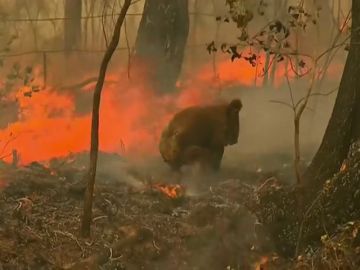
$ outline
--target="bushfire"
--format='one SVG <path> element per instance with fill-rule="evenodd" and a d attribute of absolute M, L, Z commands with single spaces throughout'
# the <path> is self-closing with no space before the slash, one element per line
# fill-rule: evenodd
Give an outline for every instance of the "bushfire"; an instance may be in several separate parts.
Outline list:
<path fill-rule="evenodd" d="M 185 187 L 181 185 L 177 184 L 155 184 L 151 187 L 154 187 L 152 188 L 161 192 L 171 199 L 175 199 L 183 197 L 185 193 Z"/>
<path fill-rule="evenodd" d="M 214 72 L 212 64 L 206 64 L 187 80 L 183 80 L 179 83 L 181 91 L 175 95 L 162 96 L 156 95 L 155 91 L 149 88 L 146 79 L 133 81 L 128 80 L 125 76 L 109 74 L 106 78 L 117 83 L 106 84 L 103 94 L 100 114 L 100 150 L 105 152 L 116 153 L 130 157 L 158 154 L 157 146 L 161 130 L 174 112 L 187 106 L 213 102 L 217 97 L 218 91 L 213 85 Z M 11 162 L 12 158 L 11 154 L 15 149 L 18 154 L 19 163 L 26 164 L 35 161 L 46 161 L 54 158 L 67 156 L 71 153 L 83 152 L 89 149 L 90 139 L 91 109 L 86 113 L 80 114 L 75 111 L 79 103 L 71 93 L 71 91 L 61 91 L 55 87 L 49 86 L 30 96 L 24 94 L 25 89 L 20 89 L 16 97 L 19 104 L 18 120 L 9 124 L 6 128 L 0 130 L 0 147 L 5 149 L 1 159 Z M 259 67 L 253 67 L 243 60 L 232 62 L 228 59 L 220 60 L 217 66 L 218 77 L 221 82 L 223 89 L 230 85 L 249 86 L 261 86 L 263 61 L 261 56 L 258 61 Z M 285 63 L 278 63 L 275 80 L 278 86 L 283 79 L 285 70 Z M 94 85 L 90 85 L 87 89 L 81 90 L 91 95 Z M 42 81 L 39 76 L 38 81 Z"/>

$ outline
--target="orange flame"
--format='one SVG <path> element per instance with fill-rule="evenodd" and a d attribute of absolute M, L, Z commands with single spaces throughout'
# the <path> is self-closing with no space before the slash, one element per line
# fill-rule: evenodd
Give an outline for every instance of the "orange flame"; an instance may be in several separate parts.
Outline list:
<path fill-rule="evenodd" d="M 178 198 L 183 196 L 185 192 L 185 188 L 182 186 L 178 184 L 170 185 L 169 183 L 168 185 L 164 184 L 154 184 L 153 187 L 154 189 L 159 191 L 166 195 L 168 197 L 173 199 Z"/>
<path fill-rule="evenodd" d="M 256 66 L 253 66 L 248 62 L 242 58 L 233 62 L 229 60 L 227 55 L 223 56 L 217 64 L 217 74 L 223 86 L 227 86 L 240 85 L 248 87 L 254 87 L 252 86 L 260 87 L 263 85 L 264 77 L 270 75 L 272 67 L 275 67 L 274 80 L 274 86 L 277 87 L 281 86 L 285 81 L 286 72 L 290 79 L 295 77 L 295 73 L 293 72 L 289 63 L 287 65 L 285 60 L 280 62 L 271 59 L 273 56 L 270 57 L 269 62 L 272 63 L 269 70 L 265 70 L 266 54 L 264 53 L 257 53 Z M 197 79 L 200 81 L 210 81 L 214 76 L 213 66 L 207 66 L 197 74 Z M 243 56 L 251 55 L 252 51 L 249 49 L 242 52 Z"/>
<path fill-rule="evenodd" d="M 116 84 L 105 85 L 103 92 L 100 111 L 100 128 L 99 132 L 100 140 L 100 150 L 106 152 L 117 153 L 131 157 L 150 155 L 157 153 L 157 144 L 162 130 L 173 113 L 179 109 L 188 106 L 212 101 L 215 96 L 206 91 L 202 91 L 198 88 L 191 88 L 189 83 L 179 95 L 167 96 L 157 96 L 153 90 L 148 88 L 146 82 L 137 82 L 123 81 Z M 90 144 L 91 113 L 76 115 L 76 99 L 70 94 L 56 91 L 56 89 L 48 88 L 34 94 L 31 98 L 23 96 L 24 89 L 20 89 L 17 95 L 20 109 L 18 121 L 11 123 L 5 128 L 0 131 L 0 144 L 7 140 L 12 141 L 6 144 L 7 152 L 11 152 L 15 148 L 19 154 L 20 163 L 25 164 L 35 161 L 47 161 L 52 158 L 67 156 L 71 153 L 88 151 Z M 4 159 L 10 163 L 11 155 Z"/>
<path fill-rule="evenodd" d="M 99 146 L 101 151 L 115 153 L 132 158 L 158 154 L 157 145 L 162 130 L 172 115 L 181 108 L 193 105 L 212 103 L 218 96 L 218 90 L 214 86 L 212 65 L 206 64 L 187 80 L 177 83 L 181 90 L 179 94 L 158 96 L 155 91 L 148 86 L 146 76 L 137 76 L 136 80 L 120 80 L 120 73 L 115 76 L 111 74 L 106 78 L 117 83 L 105 84 L 101 101 L 100 120 L 100 142 Z M 76 153 L 88 151 L 90 147 L 91 112 L 80 115 L 76 113 L 76 99 L 70 92 L 64 93 L 50 87 L 33 94 L 31 98 L 22 95 L 29 89 L 20 89 L 17 95 L 20 109 L 18 121 L 9 123 L 8 127 L 0 130 L 0 149 L 6 145 L 6 150 L 3 156 L 16 149 L 19 154 L 20 163 L 25 164 L 35 161 L 47 161 L 54 158 L 67 156 L 71 153 Z M 246 87 L 254 85 L 256 75 L 261 73 L 264 56 L 261 56 L 259 60 L 260 65 L 257 69 L 243 60 L 232 62 L 226 57 L 217 64 L 217 70 L 222 86 L 242 85 Z M 282 81 L 285 68 L 281 61 L 276 68 L 275 83 L 279 85 Z M 91 95 L 93 85 L 83 90 Z M 261 77 L 256 80 L 256 87 L 261 85 Z M 4 159 L 10 163 L 11 155 Z M 10 134 L 9 143 L 4 143 Z M 41 81 L 40 74 L 37 79 Z"/>

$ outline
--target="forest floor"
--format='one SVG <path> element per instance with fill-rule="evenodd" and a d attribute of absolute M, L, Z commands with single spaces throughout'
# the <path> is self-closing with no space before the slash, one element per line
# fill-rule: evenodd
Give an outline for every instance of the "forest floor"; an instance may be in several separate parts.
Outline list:
<path fill-rule="evenodd" d="M 33 163 L 25 167 L 13 168 L 3 163 L 0 169 L 2 184 L 0 195 L 0 269 L 171 269 L 248 270 L 293 269 L 294 260 L 283 258 L 274 252 L 274 246 L 254 215 L 247 210 L 249 205 L 256 202 L 256 193 L 270 176 L 265 173 L 253 172 L 244 173 L 244 177 L 253 181 L 245 181 L 240 179 L 223 179 L 214 182 L 195 194 L 188 191 L 185 185 L 178 186 L 155 179 L 141 179 L 141 185 L 134 185 L 112 179 L 104 174 L 98 176 L 94 199 L 92 233 L 89 239 L 81 239 L 79 231 L 82 208 L 85 170 L 70 158 L 45 166 L 38 163 Z"/>

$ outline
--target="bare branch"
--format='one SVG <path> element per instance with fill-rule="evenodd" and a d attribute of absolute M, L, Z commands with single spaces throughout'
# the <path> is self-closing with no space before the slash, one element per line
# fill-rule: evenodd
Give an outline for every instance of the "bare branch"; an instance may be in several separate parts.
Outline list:
<path fill-rule="evenodd" d="M 339 89 L 338 87 L 328 92 L 324 93 L 319 93 L 321 92 L 315 93 L 313 93 L 309 95 L 309 98 L 315 96 L 328 96 L 337 91 Z M 305 97 L 301 98 L 296 104 L 295 107 L 297 108 L 301 102 L 306 98 Z"/>
<path fill-rule="evenodd" d="M 292 110 L 294 110 L 293 106 L 290 104 L 286 102 L 277 100 L 269 100 L 269 102 L 274 103 L 280 104 L 285 106 L 291 109 Z"/>
<path fill-rule="evenodd" d="M 108 47 L 108 42 L 105 26 L 105 16 L 104 16 L 106 9 L 106 2 L 105 0 L 103 6 L 102 15 L 103 15 L 101 19 L 102 27 L 103 34 L 105 41 L 106 47 Z"/>
<path fill-rule="evenodd" d="M 301 116 L 306 107 L 309 100 L 309 98 L 313 89 L 315 83 L 316 75 L 316 63 L 314 63 L 314 66 L 310 83 L 310 87 L 309 85 L 306 96 L 303 98 L 303 102 L 300 106 L 297 112 L 296 117 L 296 118 L 300 119 Z"/>
<path fill-rule="evenodd" d="M 346 44 L 346 42 L 350 39 L 351 35 L 349 35 L 343 40 L 345 41 L 340 42 L 340 43 L 333 46 L 327 49 L 315 58 L 315 62 L 317 62 L 325 55 L 331 51 Z"/>
<path fill-rule="evenodd" d="M 127 72 L 128 79 L 130 79 L 131 62 L 131 56 L 132 56 L 130 47 L 130 43 L 128 38 L 127 23 L 126 19 L 125 17 L 124 24 L 124 29 L 126 44 L 128 55 Z M 121 7 L 121 3 L 119 3 L 120 5 Z"/>
<path fill-rule="evenodd" d="M 52 18 L 2 18 L 1 20 L 5 22 L 49 22 L 60 21 L 71 20 L 74 18 L 62 17 L 54 17 Z M 120 13 L 114 13 L 116 14 L 110 13 L 112 14 L 102 14 L 98 15 L 84 16 L 80 17 L 81 20 L 96 19 L 101 19 L 103 16 L 106 17 L 120 16 Z M 196 15 L 208 17 L 216 17 L 216 15 L 208 13 L 194 12 L 189 12 L 189 15 Z M 129 13 L 125 15 L 128 16 L 134 16 L 139 17 L 143 15 L 143 13 Z M 143 0 L 133 1 L 132 5 L 137 3 L 138 2 L 142 1 Z"/>
<path fill-rule="evenodd" d="M 295 107 L 296 109 L 294 101 L 293 93 L 290 81 L 288 75 L 287 71 L 286 74 L 286 79 L 289 91 L 291 102 L 292 108 L 295 113 Z"/>
<path fill-rule="evenodd" d="M 295 66 L 291 57 L 287 55 L 283 55 L 288 58 L 290 63 L 291 71 L 293 71 L 296 76 L 300 78 L 306 76 L 311 70 L 311 68 L 309 68 L 303 73 L 298 73 L 298 72 L 295 67 Z"/>
<path fill-rule="evenodd" d="M 331 47 L 334 47 L 337 43 L 341 36 L 345 27 L 348 23 L 351 17 L 351 11 L 349 10 L 344 22 L 338 32 L 332 43 Z M 329 66 L 336 54 L 340 47 L 339 46 L 331 56 L 329 53 L 322 68 L 322 77 L 320 80 L 322 81 L 325 77 L 325 73 Z"/>
<path fill-rule="evenodd" d="M 275 58 L 275 56 L 271 58 L 270 63 L 269 62 L 267 69 L 266 67 L 266 71 L 264 68 L 264 73 L 259 76 L 264 76 L 268 73 L 274 62 Z"/>
<path fill-rule="evenodd" d="M 98 77 L 92 77 L 83 81 L 72 85 L 68 85 L 56 87 L 57 88 L 59 88 L 59 90 L 78 90 L 83 88 L 90 84 L 95 83 L 97 81 Z M 116 80 L 107 80 L 103 83 L 116 83 Z"/>

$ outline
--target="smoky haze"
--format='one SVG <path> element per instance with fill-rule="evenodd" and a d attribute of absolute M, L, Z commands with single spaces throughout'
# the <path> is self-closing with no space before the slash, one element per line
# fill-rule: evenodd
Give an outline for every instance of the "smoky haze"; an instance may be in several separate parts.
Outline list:
<path fill-rule="evenodd" d="M 292 111 L 284 105 L 270 101 L 290 102 L 289 90 L 285 80 L 278 86 L 267 85 L 254 87 L 239 81 L 222 81 L 226 76 L 227 69 L 222 69 L 220 63 L 231 60 L 220 52 L 211 56 L 206 50 L 206 43 L 213 40 L 227 42 L 235 41 L 239 33 L 233 24 L 218 24 L 213 17 L 227 14 L 227 8 L 222 0 L 210 1 L 201 1 L 189 1 L 190 19 L 190 28 L 180 80 L 180 90 L 184 84 L 196 94 L 188 96 L 189 102 L 176 103 L 178 107 L 170 109 L 164 108 L 158 110 L 169 116 L 187 105 L 209 103 L 218 99 L 230 100 L 235 97 L 241 98 L 244 106 L 240 114 L 240 135 L 238 144 L 225 149 L 223 163 L 224 167 L 242 167 L 250 170 L 268 166 L 282 166 L 267 155 L 274 153 L 291 157 L 293 152 L 293 118 Z M 82 20 L 81 40 L 77 47 L 77 51 L 67 54 L 63 50 L 63 20 L 44 20 L 48 18 L 64 18 L 63 1 L 49 1 L 0 0 L 0 10 L 10 18 L 17 19 L 22 18 L 26 20 L 9 21 L 1 26 L 7 29 L 8 36 L 17 36 L 7 54 L 13 55 L 4 59 L 4 68 L 0 71 L 2 80 L 15 62 L 35 66 L 37 71 L 37 81 L 61 95 L 72 96 L 76 108 L 70 108 L 73 116 L 90 115 L 92 98 L 91 93 L 98 70 L 106 43 L 104 34 L 109 41 L 114 23 L 111 11 L 121 9 L 118 5 L 104 8 L 101 1 L 84 0 L 82 16 L 88 18 Z M 128 67 L 129 57 L 135 42 L 144 2 L 140 2 L 131 6 L 126 22 L 126 28 L 122 29 L 120 44 L 121 49 L 115 53 L 108 71 L 108 81 L 115 83 L 112 89 L 118 89 L 118 100 L 122 99 L 121 106 L 130 106 L 134 101 L 134 95 L 122 95 L 123 88 L 129 85 L 123 81 L 135 82 L 139 80 L 133 72 L 137 66 L 130 66 L 130 80 L 128 76 Z M 310 159 L 320 142 L 332 110 L 336 93 L 326 96 L 312 97 L 309 108 L 305 112 L 301 121 L 301 146 L 306 162 Z M 329 92 L 338 86 L 346 53 L 340 52 L 335 56 L 333 67 L 321 85 L 317 85 L 315 91 Z M 145 168 L 149 171 L 158 170 L 161 175 L 168 173 L 167 167 L 162 161 L 159 154 L 155 152 L 147 156 L 132 156 L 133 166 Z M 315 29 L 305 32 L 304 37 L 317 42 L 303 42 L 300 48 L 308 53 L 320 51 L 328 45 L 331 38 L 323 33 L 319 34 Z M 291 80 L 295 101 L 304 96 L 309 85 L 307 76 L 303 78 Z M 240 76 L 250 69 L 249 64 L 244 62 L 240 65 L 236 63 L 231 73 Z M 100 169 L 119 173 L 119 163 L 100 162 Z M 266 18 L 254 22 L 251 27 L 254 31 L 266 23 Z M 157 116 L 147 106 L 147 114 L 151 114 L 150 120 L 155 122 Z M 83 86 L 85 90 L 75 86 L 89 79 L 91 83 Z M 13 109 L 6 122 L 15 122 Z M 157 150 L 158 138 L 152 138 L 153 148 Z M 113 116 L 114 125 L 122 125 L 122 121 Z M 219 80 L 214 81 L 210 74 L 219 74 Z M 99 16 L 103 12 L 110 15 L 103 20 Z M 153 126 L 144 123 L 146 132 Z M 142 83 L 143 89 L 147 89 L 147 83 L 145 79 Z M 204 69 L 210 75 L 203 80 Z M 42 19 L 42 21 L 30 21 L 25 18 Z M 139 98 L 145 98 L 149 96 L 139 94 Z M 120 109 L 112 113 L 125 113 Z M 117 147 L 115 153 L 123 154 Z M 160 103 L 167 98 L 159 97 Z M 275 15 L 280 18 L 284 15 L 280 13 Z M 160 104 L 155 100 L 152 105 Z M 132 110 L 125 110 L 129 115 Z M 163 126 L 167 121 L 160 121 Z M 139 114 L 148 120 L 144 114 Z M 119 119 L 125 119 L 123 114 Z M 132 132 L 139 132 L 140 128 Z M 91 2 L 95 3 L 92 9 Z M 46 80 L 43 78 L 46 72 Z"/>
<path fill-rule="evenodd" d="M 210 55 L 206 46 L 213 41 L 217 44 L 237 42 L 241 32 L 233 23 L 220 22 L 215 18 L 229 15 L 226 0 L 189 0 L 190 26 L 176 94 L 161 94 L 153 86 L 149 75 L 154 67 L 147 69 L 134 60 L 136 40 L 145 2 L 141 0 L 131 6 L 121 31 L 120 43 L 110 62 L 101 100 L 100 117 L 100 150 L 96 178 L 96 194 L 94 204 L 106 205 L 95 225 L 102 240 L 111 241 L 123 240 L 119 234 L 110 240 L 108 230 L 102 230 L 103 221 L 110 228 L 122 226 L 124 221 L 135 227 L 144 222 L 160 235 L 165 229 L 178 234 L 178 226 L 186 221 L 177 217 L 189 213 L 209 228 L 219 226 L 216 231 L 205 234 L 206 242 L 189 251 L 194 265 L 202 265 L 198 269 L 209 269 L 212 260 L 221 260 L 235 251 L 247 255 L 254 242 L 256 217 L 232 202 L 228 192 L 221 201 L 213 190 L 224 184 L 238 196 L 244 195 L 233 185 L 237 181 L 250 189 L 272 176 L 289 183 L 295 181 L 293 165 L 294 141 L 294 115 L 288 104 L 295 103 L 305 96 L 310 85 L 309 76 L 298 78 L 289 75 L 290 90 L 285 75 L 285 61 L 276 63 L 276 71 L 267 73 L 267 82 L 261 67 L 265 65 L 266 53 L 260 54 L 259 70 L 243 59 L 232 62 L 229 54 L 222 53 L 220 49 Z M 90 130 L 93 92 L 104 52 L 111 37 L 117 15 L 120 11 L 122 0 L 0 0 L 0 89 L 8 89 L 0 97 L 0 153 L 9 162 L 13 161 L 12 151 L 16 150 L 22 164 L 38 161 L 59 169 L 71 185 L 83 184 L 89 164 Z M 226 147 L 220 172 L 202 172 L 197 165 L 183 168 L 180 174 L 173 172 L 160 156 L 158 145 L 161 132 L 175 113 L 189 106 L 228 101 L 234 98 L 241 98 L 243 106 L 240 112 L 240 136 L 237 144 Z M 320 94 L 312 97 L 301 119 L 300 138 L 302 168 L 309 162 L 319 146 L 332 111 L 347 53 L 341 49 L 319 63 L 323 66 L 327 59 L 331 61 L 323 80 L 316 83 L 312 93 Z M 344 35 L 338 33 L 350 8 L 349 1 L 305 0 L 305 6 L 314 13 L 318 10 L 314 3 L 322 4 L 322 12 L 318 22 L 299 34 L 298 50 L 306 54 L 316 56 L 328 48 L 338 34 L 340 40 Z M 152 183 L 172 183 L 179 181 L 186 190 L 186 208 L 165 200 L 163 208 L 153 197 L 143 201 L 143 191 L 149 191 Z M 257 16 L 256 0 L 241 1 L 256 15 L 249 26 L 249 33 L 255 34 L 271 20 L 284 20 L 288 8 L 279 8 L 276 3 L 297 4 L 297 0 L 263 1 L 269 3 L 264 16 Z M 178 242 L 171 242 L 171 246 L 157 246 L 155 237 L 148 247 L 156 252 L 156 262 L 161 264 L 155 269 L 176 269 L 161 255 L 180 243 L 182 247 L 191 233 L 188 226 L 184 226 L 184 239 L 181 233 Z M 61 232 L 53 213 L 66 206 L 64 216 L 78 209 L 83 200 L 77 200 L 74 208 L 66 197 L 66 202 L 48 210 L 55 228 Z M 116 202 L 126 218 L 113 219 L 112 205 L 101 200 Z M 65 35 L 69 21 L 63 18 L 74 16 L 82 23 Z M 57 199 L 51 191 L 43 204 L 36 201 L 35 211 Z M 56 181 L 61 194 L 66 194 L 68 182 Z M 64 233 L 64 237 L 80 246 L 83 257 L 86 254 L 71 233 Z M 176 222 L 159 226 L 160 219 L 169 220 L 170 215 Z M 238 224 L 237 234 L 223 230 Z M 105 182 L 109 184 L 107 193 L 100 185 Z M 15 66 L 22 76 L 12 76 Z M 119 259 L 110 249 L 114 263 Z M 236 258 L 246 263 L 249 257 Z M 31 76 L 27 79 L 26 71 L 31 70 Z M 99 245 L 96 240 L 92 246 L 97 249 Z M 65 8 L 67 2 L 75 6 Z M 15 201 L 9 200 L 13 210 Z M 75 5 L 82 2 L 81 10 Z M 205 198 L 203 207 L 200 198 Z M 139 222 L 134 219 L 136 213 Z M 130 253 L 135 256 L 135 249 Z"/>

